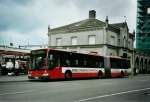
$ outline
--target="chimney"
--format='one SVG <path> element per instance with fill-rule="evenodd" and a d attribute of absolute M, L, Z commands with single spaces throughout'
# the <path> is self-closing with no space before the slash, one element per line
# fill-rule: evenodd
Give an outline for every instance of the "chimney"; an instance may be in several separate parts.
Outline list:
<path fill-rule="evenodd" d="M 50 25 L 48 25 L 48 33 L 50 30 Z"/>
<path fill-rule="evenodd" d="M 109 21 L 108 16 L 106 16 L 105 25 L 106 23 L 106 28 L 108 28 Z"/>
<path fill-rule="evenodd" d="M 94 10 L 90 10 L 89 13 L 89 19 L 95 19 L 96 17 L 96 11 Z"/>
<path fill-rule="evenodd" d="M 104 20 L 108 23 L 109 22 L 108 17 L 109 16 L 106 16 L 106 20 Z"/>
<path fill-rule="evenodd" d="M 50 25 L 48 25 L 48 36 L 50 36 Z"/>

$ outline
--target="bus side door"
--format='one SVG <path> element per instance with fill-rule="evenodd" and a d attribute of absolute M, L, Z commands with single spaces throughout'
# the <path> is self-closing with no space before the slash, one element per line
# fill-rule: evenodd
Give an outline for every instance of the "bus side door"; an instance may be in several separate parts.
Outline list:
<path fill-rule="evenodd" d="M 111 77 L 111 71 L 110 58 L 109 57 L 105 57 L 104 60 L 104 65 L 105 73 L 105 77 Z"/>

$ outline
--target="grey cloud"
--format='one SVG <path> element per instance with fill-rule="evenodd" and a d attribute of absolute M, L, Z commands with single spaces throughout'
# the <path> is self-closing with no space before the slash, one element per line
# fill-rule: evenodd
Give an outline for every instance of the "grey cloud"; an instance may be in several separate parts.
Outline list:
<path fill-rule="evenodd" d="M 90 9 L 96 9 L 97 13 L 100 15 L 106 15 L 104 16 L 108 15 L 113 16 L 118 16 L 116 17 L 121 16 L 127 14 L 128 11 L 132 9 L 131 0 L 80 0 L 80 2 L 77 0 L 75 0 L 74 4 L 75 2 L 75 4 L 79 9 L 84 11 Z"/>
<path fill-rule="evenodd" d="M 27 5 L 34 0 L 0 0 L 0 4 L 3 5 L 7 5 L 5 6 L 10 5 L 8 6 L 13 5 Z"/>
<path fill-rule="evenodd" d="M 88 18 L 88 11 L 94 8 L 97 12 L 97 18 L 100 20 L 105 20 L 105 17 L 108 16 L 110 17 L 110 21 L 114 21 L 114 22 L 123 20 L 123 16 L 127 16 L 127 19 L 129 22 L 130 27 L 134 28 L 135 22 L 133 20 L 135 16 L 135 13 L 133 14 L 135 8 L 131 7 L 134 5 L 130 2 L 134 0 L 0 0 L 0 31 L 4 32 L 8 31 L 15 35 L 15 33 L 20 34 L 20 37 L 14 37 L 19 40 L 20 40 L 21 37 L 25 38 L 29 38 L 28 37 L 32 39 L 34 43 L 37 42 L 41 43 L 42 41 L 45 42 L 45 40 L 41 40 L 42 37 L 42 39 L 46 39 L 46 33 L 48 24 L 50 24 L 52 28 L 55 27 L 64 25 L 78 21 Z M 39 28 L 45 32 L 39 32 L 44 34 L 40 35 L 36 33 Z M 37 34 L 35 39 L 40 39 L 35 41 L 33 35 Z M 9 37 L 10 35 L 11 33 L 9 33 Z"/>
<path fill-rule="evenodd" d="M 29 6 L 30 5 L 22 5 L 29 2 L 25 2 L 30 0 L 1 0 L 0 3 L 1 3 L 0 6 L 0 13 L 1 11 L 0 15 L 1 19 L 0 20 L 0 28 L 1 32 L 2 30 L 6 31 L 4 30 L 14 29 L 21 30 L 19 31 L 27 30 L 35 26 L 37 24 L 33 24 L 36 22 L 32 23 L 31 21 L 33 20 L 33 21 L 35 20 L 31 17 L 28 16 L 30 16 L 28 12 L 31 12 L 29 11 L 25 11 L 29 9 L 25 8 Z"/>

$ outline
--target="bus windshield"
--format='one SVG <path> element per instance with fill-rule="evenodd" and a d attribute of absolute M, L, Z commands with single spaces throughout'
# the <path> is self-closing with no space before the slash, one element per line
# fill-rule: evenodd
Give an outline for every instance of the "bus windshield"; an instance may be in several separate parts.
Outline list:
<path fill-rule="evenodd" d="M 31 54 L 31 69 L 34 70 L 39 69 L 43 69 L 44 65 L 45 67 L 44 63 L 45 65 L 46 56 L 46 52 L 43 50 L 38 50 L 40 51 L 36 50 L 38 51 L 32 51 Z"/>

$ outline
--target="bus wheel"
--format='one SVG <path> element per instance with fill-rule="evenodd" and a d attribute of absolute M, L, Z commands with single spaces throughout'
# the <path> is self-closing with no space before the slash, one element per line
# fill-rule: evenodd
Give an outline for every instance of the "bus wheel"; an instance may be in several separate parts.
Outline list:
<path fill-rule="evenodd" d="M 72 74 L 71 71 L 66 71 L 65 74 L 65 78 L 66 80 L 70 80 L 72 78 Z"/>
<path fill-rule="evenodd" d="M 124 72 L 122 70 L 121 72 L 121 76 L 123 79 L 124 75 Z"/>
<path fill-rule="evenodd" d="M 100 79 L 103 77 L 103 73 L 100 71 L 99 70 L 97 78 Z"/>

